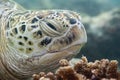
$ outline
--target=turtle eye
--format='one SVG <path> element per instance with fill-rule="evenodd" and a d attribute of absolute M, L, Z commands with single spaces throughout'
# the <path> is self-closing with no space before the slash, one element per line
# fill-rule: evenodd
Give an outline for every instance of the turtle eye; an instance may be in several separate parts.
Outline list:
<path fill-rule="evenodd" d="M 56 31 L 57 30 L 54 25 L 48 22 L 45 24 L 49 25 L 47 26 Z"/>

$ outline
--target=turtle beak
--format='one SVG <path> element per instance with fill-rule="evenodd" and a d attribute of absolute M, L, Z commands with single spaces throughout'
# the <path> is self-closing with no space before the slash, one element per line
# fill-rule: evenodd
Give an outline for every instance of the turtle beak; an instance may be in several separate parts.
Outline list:
<path fill-rule="evenodd" d="M 86 43 L 87 41 L 87 35 L 84 27 L 83 24 L 82 25 L 79 21 L 78 25 L 74 25 L 71 30 L 72 34 L 73 33 L 75 37 L 73 44 L 73 45 L 77 45 L 80 44 L 81 45 Z"/>

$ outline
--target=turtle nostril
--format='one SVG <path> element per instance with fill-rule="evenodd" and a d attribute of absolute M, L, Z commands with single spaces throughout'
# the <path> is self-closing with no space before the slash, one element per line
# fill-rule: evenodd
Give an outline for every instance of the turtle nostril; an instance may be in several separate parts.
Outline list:
<path fill-rule="evenodd" d="M 70 24 L 75 24 L 77 22 L 76 19 L 70 18 L 69 21 Z"/>

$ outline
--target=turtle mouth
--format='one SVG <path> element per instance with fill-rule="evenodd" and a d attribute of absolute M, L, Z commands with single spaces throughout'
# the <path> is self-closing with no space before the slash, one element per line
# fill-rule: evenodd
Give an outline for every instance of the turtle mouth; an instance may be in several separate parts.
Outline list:
<path fill-rule="evenodd" d="M 80 50 L 80 48 L 84 45 L 82 44 L 75 44 L 77 45 L 73 45 L 66 48 L 60 49 L 62 50 L 54 51 L 48 51 L 48 53 L 51 53 L 49 54 L 54 53 L 67 51 L 72 52 L 79 50 Z M 70 51 L 70 49 L 71 49 L 71 50 Z"/>

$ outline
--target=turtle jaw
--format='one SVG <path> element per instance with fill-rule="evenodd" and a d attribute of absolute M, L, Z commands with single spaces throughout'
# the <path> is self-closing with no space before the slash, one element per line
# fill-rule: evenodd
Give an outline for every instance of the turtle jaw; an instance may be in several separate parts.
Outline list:
<path fill-rule="evenodd" d="M 79 44 L 78 44 L 76 45 L 75 45 L 63 50 L 54 52 L 46 53 L 46 55 L 44 55 L 39 58 L 39 63 L 41 64 L 38 65 L 40 69 L 41 68 L 40 72 L 41 71 L 46 71 L 44 72 L 54 71 L 57 67 L 58 69 L 59 64 L 58 64 L 61 59 L 65 59 L 70 60 L 78 53 L 83 45 Z"/>
<path fill-rule="evenodd" d="M 69 59 L 73 57 L 78 53 L 79 53 L 80 50 L 83 45 L 81 44 L 78 44 L 71 46 L 62 50 L 53 52 L 49 52 L 48 54 L 61 54 L 61 57 L 60 60 L 62 57 L 65 58 L 67 57 Z M 70 56 L 72 57 L 69 57 Z"/>

